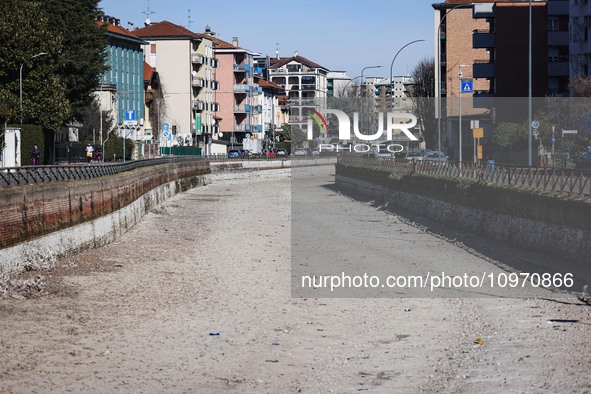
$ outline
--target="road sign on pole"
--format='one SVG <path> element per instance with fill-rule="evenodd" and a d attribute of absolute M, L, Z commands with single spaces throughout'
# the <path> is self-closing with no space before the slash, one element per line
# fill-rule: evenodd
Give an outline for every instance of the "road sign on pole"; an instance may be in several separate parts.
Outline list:
<path fill-rule="evenodd" d="M 460 93 L 473 93 L 473 81 L 468 79 L 465 79 L 461 81 L 461 89 Z"/>
<path fill-rule="evenodd" d="M 125 119 L 123 124 L 126 126 L 137 126 L 138 122 L 137 119 L 137 115 L 135 110 L 126 110 L 125 113 Z"/>
<path fill-rule="evenodd" d="M 163 123 L 161 127 L 164 132 L 168 132 L 170 128 L 170 125 L 167 123 Z"/>

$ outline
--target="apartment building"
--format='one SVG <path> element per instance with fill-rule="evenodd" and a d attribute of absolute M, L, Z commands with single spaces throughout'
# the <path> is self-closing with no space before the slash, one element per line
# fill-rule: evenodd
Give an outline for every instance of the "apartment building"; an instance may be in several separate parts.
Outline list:
<path fill-rule="evenodd" d="M 219 63 L 215 58 L 212 41 L 208 35 L 195 33 L 183 27 L 167 21 L 154 23 L 133 32 L 148 43 L 144 46 L 145 59 L 148 64 L 158 70 L 162 93 L 163 104 L 157 106 L 158 114 L 158 122 L 161 128 L 166 124 L 172 136 L 172 141 L 167 141 L 162 133 L 161 143 L 165 146 L 198 146 L 203 148 L 203 153 L 209 154 L 210 139 L 216 130 L 215 113 L 219 111 L 220 105 L 214 99 L 214 94 L 219 88 L 219 83 L 213 75 Z"/>
<path fill-rule="evenodd" d="M 262 94 L 262 90 L 256 82 L 255 77 L 262 75 L 262 69 L 254 66 L 253 57 L 259 54 L 240 47 L 238 41 L 238 37 L 234 37 L 231 44 L 216 37 L 214 32 L 208 27 L 204 33 L 212 42 L 215 55 L 219 62 L 214 75 L 219 82 L 219 88 L 216 92 L 215 96 L 220 105 L 216 115 L 219 120 L 219 132 L 213 135 L 212 154 L 226 154 L 228 149 L 241 148 L 246 137 L 264 141 L 264 132 L 260 116 L 262 110 L 258 103 L 258 97 Z"/>
<path fill-rule="evenodd" d="M 270 64 L 268 72 L 270 81 L 284 88 L 288 96 L 290 108 L 290 123 L 298 125 L 304 132 L 307 128 L 307 120 L 308 108 L 315 108 L 326 107 L 326 101 L 328 94 L 328 69 L 306 58 L 301 56 L 297 52 L 291 57 L 279 57 L 270 59 Z"/>
<path fill-rule="evenodd" d="M 345 90 L 351 85 L 352 79 L 346 73 L 346 71 L 331 71 L 327 73 L 327 97 L 335 97 L 339 98 L 345 96 Z"/>
<path fill-rule="evenodd" d="M 409 86 L 413 86 L 414 82 L 413 78 L 409 76 L 393 76 L 393 78 L 378 78 L 373 82 L 374 90 L 374 95 L 380 99 L 380 102 L 386 103 L 388 109 L 396 109 L 407 110 L 412 108 L 413 104 L 410 95 Z"/>
<path fill-rule="evenodd" d="M 274 146 L 276 133 L 277 130 L 282 128 L 283 124 L 288 123 L 288 108 L 286 104 L 286 100 L 285 90 L 280 86 L 260 77 L 257 83 L 260 88 L 262 88 L 263 94 L 258 95 L 258 101 L 257 105 L 261 108 L 260 118 L 258 120 L 259 124 L 263 124 L 264 136 L 266 146 Z"/>
<path fill-rule="evenodd" d="M 130 129 L 119 128 L 121 136 L 132 139 L 136 141 L 136 148 L 135 157 L 143 156 L 143 142 L 151 140 L 151 131 L 145 121 L 144 70 L 144 63 L 143 46 L 147 43 L 137 35 L 120 26 L 120 20 L 109 16 L 103 16 L 97 23 L 106 26 L 107 44 L 106 50 L 107 56 L 106 62 L 108 69 L 100 78 L 100 87 L 95 93 L 98 97 L 101 111 L 108 112 L 112 115 L 115 125 L 123 125 L 126 111 L 135 111 L 138 126 Z"/>
<path fill-rule="evenodd" d="M 591 3 L 587 0 L 571 0 L 569 9 L 570 19 L 570 68 L 569 70 L 571 78 L 578 76 L 591 76 L 591 7 Z M 557 28 L 561 31 L 565 28 L 563 20 L 556 21 Z"/>

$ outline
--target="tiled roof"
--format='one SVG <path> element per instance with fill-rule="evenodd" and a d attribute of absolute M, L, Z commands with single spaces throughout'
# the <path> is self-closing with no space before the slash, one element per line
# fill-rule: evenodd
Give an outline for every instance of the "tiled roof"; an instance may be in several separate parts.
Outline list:
<path fill-rule="evenodd" d="M 104 26 L 108 32 L 114 34 L 141 41 L 142 39 L 137 35 L 120 26 L 112 25 L 114 24 L 105 23 L 101 21 L 97 21 L 98 26 Z"/>
<path fill-rule="evenodd" d="M 135 30 L 134 33 L 140 37 L 144 38 L 167 37 L 178 37 L 193 38 L 200 39 L 206 36 L 202 34 L 198 34 L 191 31 L 182 26 L 177 25 L 168 21 L 164 21 L 155 23 L 145 27 Z"/>
<path fill-rule="evenodd" d="M 271 59 L 271 68 L 273 69 L 281 67 L 286 64 L 292 61 L 296 61 L 305 65 L 311 68 L 319 68 L 327 70 L 326 68 L 306 58 L 298 55 L 290 57 L 285 57 L 277 59 Z"/>
<path fill-rule="evenodd" d="M 270 88 L 275 89 L 280 91 L 284 91 L 285 89 L 282 87 L 276 84 L 265 79 L 260 78 L 258 82 L 259 86 L 265 88 Z"/>
<path fill-rule="evenodd" d="M 217 49 L 242 49 L 241 47 L 235 46 L 234 45 L 230 43 L 210 35 L 205 34 L 212 42 L 214 44 L 214 48 Z"/>
<path fill-rule="evenodd" d="M 155 69 L 148 64 L 148 63 L 144 61 L 144 81 L 151 81 L 153 73 L 155 72 Z"/>

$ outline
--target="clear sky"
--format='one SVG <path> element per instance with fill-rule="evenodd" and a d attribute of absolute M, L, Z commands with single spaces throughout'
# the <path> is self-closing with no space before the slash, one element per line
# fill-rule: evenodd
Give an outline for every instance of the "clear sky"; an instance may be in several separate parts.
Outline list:
<path fill-rule="evenodd" d="M 291 56 L 297 50 L 299 54 L 316 62 L 329 69 L 346 71 L 351 78 L 360 75 L 362 68 L 367 66 L 382 65 L 382 69 L 366 70 L 364 75 L 389 77 L 391 63 L 397 51 L 410 41 L 421 39 L 426 41 L 410 45 L 399 54 L 393 68 L 393 75 L 407 75 L 418 61 L 434 55 L 433 30 L 433 0 L 366 0 L 349 2 L 341 0 L 212 0 L 206 1 L 184 0 L 101 0 L 99 6 L 105 13 L 121 20 L 121 25 L 126 28 L 131 21 L 137 27 L 143 26 L 148 6 L 151 12 L 150 19 L 154 21 L 168 20 L 201 33 L 208 24 L 219 38 L 231 42 L 233 36 L 237 36 L 241 47 L 273 57 L 278 46 L 280 56 Z"/>

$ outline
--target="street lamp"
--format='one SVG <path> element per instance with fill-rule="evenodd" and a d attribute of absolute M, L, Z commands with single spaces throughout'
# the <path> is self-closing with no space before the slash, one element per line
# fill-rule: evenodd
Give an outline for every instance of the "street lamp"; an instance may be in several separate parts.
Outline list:
<path fill-rule="evenodd" d="M 459 97 L 459 160 L 460 166 L 462 163 L 462 95 L 463 93 L 461 88 L 462 84 L 463 73 L 462 72 L 462 67 L 469 67 L 469 65 L 465 65 L 461 64 L 459 66 L 459 80 L 460 84 Z"/>
<path fill-rule="evenodd" d="M 410 42 L 406 44 L 401 48 L 398 51 L 395 55 L 392 61 L 390 69 L 390 90 L 391 88 L 390 95 L 392 106 L 392 110 L 393 108 L 393 92 L 394 88 L 393 75 L 393 66 L 396 59 L 399 53 L 408 46 L 412 44 L 425 41 L 424 39 L 418 39 L 420 40 L 415 40 Z"/>
<path fill-rule="evenodd" d="M 348 81 L 344 88 L 343 89 L 343 94 L 347 93 L 346 92 L 347 87 L 355 80 L 363 77 L 362 76 L 362 75 L 358 76 L 357 76 Z"/>
<path fill-rule="evenodd" d="M 532 0 L 529 0 L 529 26 L 528 59 L 528 125 L 528 161 L 529 167 L 532 167 Z"/>
<path fill-rule="evenodd" d="M 21 125 L 23 122 L 23 90 L 22 86 L 23 76 L 22 77 L 24 63 L 21 63 L 20 67 L 19 78 L 19 89 L 20 105 Z M 31 57 L 31 59 L 41 56 L 49 54 L 45 52 L 41 52 Z"/>
<path fill-rule="evenodd" d="M 363 80 L 364 71 L 367 69 L 371 69 L 380 68 L 383 66 L 379 65 L 377 66 L 368 66 L 363 68 L 361 74 L 361 85 L 363 88 L 364 78 Z M 362 94 L 362 97 L 366 96 L 364 95 L 366 94 Z M 364 88 L 362 92 L 364 93 L 365 89 Z"/>
<path fill-rule="evenodd" d="M 441 19 L 438 26 L 437 31 L 437 74 L 438 78 L 437 85 L 438 94 L 437 92 L 438 106 L 438 121 L 437 125 L 438 143 L 438 151 L 441 152 L 441 125 L 442 107 L 441 103 L 442 99 L 441 94 L 442 89 L 441 82 L 441 36 L 441 27 L 448 14 L 456 9 L 461 8 L 470 8 L 474 5 L 471 3 L 469 4 L 460 4 L 453 7 L 448 11 L 444 15 Z"/>

